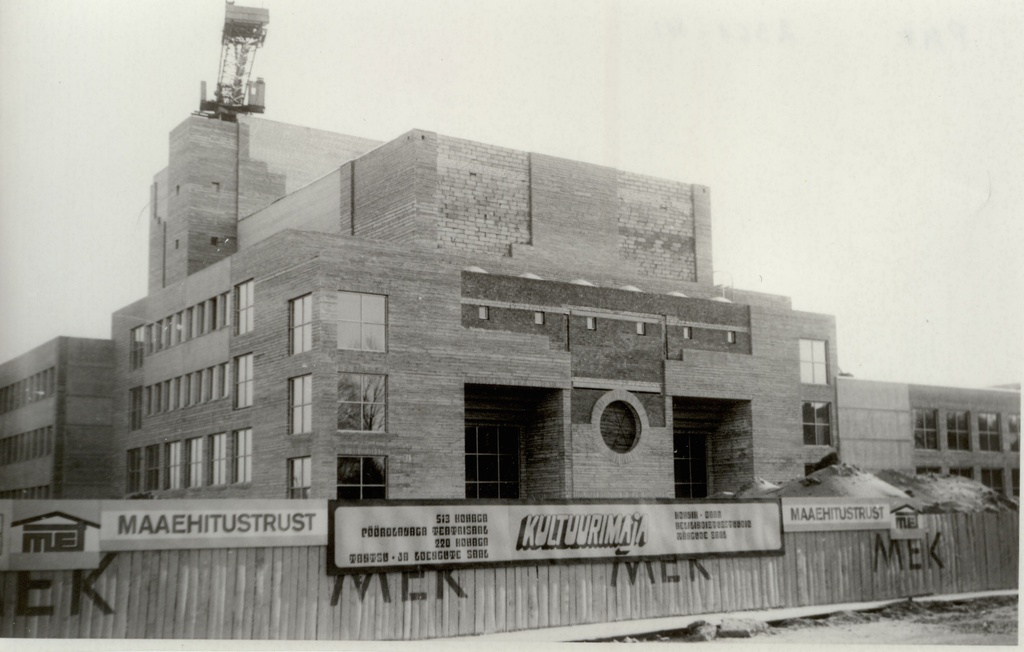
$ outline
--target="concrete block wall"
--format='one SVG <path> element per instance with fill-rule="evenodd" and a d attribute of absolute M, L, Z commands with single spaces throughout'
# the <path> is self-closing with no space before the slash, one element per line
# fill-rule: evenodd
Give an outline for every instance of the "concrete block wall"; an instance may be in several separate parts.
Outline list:
<path fill-rule="evenodd" d="M 353 236 L 409 244 L 433 243 L 435 226 L 433 218 L 436 213 L 435 188 L 437 136 L 427 132 L 413 131 L 379 147 L 354 162 Z"/>
<path fill-rule="evenodd" d="M 531 236 L 530 211 L 530 174 L 529 153 L 440 135 L 437 139 L 437 180 L 439 195 L 437 234 L 438 248 L 463 250 L 482 256 L 511 256 L 511 244 L 529 244 Z"/>
<path fill-rule="evenodd" d="M 250 116 L 244 116 L 239 119 L 239 218 L 245 218 L 283 196 L 295 192 L 338 168 L 343 164 L 365 154 L 380 145 L 380 141 L 278 122 Z"/>
<path fill-rule="evenodd" d="M 644 276 L 663 277 L 689 281 L 697 281 L 695 248 L 693 186 L 620 171 L 617 173 L 619 254 L 622 258 L 633 261 Z"/>

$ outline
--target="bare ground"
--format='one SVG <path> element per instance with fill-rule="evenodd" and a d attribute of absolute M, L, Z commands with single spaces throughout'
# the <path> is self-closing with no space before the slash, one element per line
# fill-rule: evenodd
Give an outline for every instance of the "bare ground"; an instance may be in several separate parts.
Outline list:
<path fill-rule="evenodd" d="M 931 645 L 1003 645 L 1016 646 L 1018 641 L 1018 600 L 1015 596 L 948 602 L 929 602 L 905 601 L 878 610 L 862 612 L 839 612 L 823 617 L 790 619 L 771 623 L 769 630 L 751 639 L 714 639 L 716 643 L 799 644 L 882 644 L 889 645 L 908 644 Z M 686 639 L 682 632 L 662 632 L 635 638 L 615 639 L 630 642 L 679 642 Z"/>

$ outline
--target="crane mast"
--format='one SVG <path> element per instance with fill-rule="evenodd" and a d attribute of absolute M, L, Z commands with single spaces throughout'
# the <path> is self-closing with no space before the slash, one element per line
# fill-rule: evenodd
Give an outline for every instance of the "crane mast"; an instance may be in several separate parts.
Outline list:
<path fill-rule="evenodd" d="M 202 82 L 199 114 L 211 118 L 234 122 L 239 114 L 264 113 L 265 85 L 261 77 L 254 83 L 249 81 L 256 52 L 264 44 L 269 20 L 269 10 L 237 6 L 229 1 L 226 6 L 218 80 L 213 101 L 208 101 L 206 97 L 206 83 Z"/>

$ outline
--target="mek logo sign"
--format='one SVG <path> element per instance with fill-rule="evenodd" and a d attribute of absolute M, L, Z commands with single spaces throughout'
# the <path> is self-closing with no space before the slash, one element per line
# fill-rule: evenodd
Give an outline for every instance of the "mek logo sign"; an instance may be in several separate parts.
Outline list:
<path fill-rule="evenodd" d="M 891 518 L 890 539 L 920 539 L 925 538 L 926 530 L 918 510 L 910 504 L 905 504 L 891 509 Z"/>
<path fill-rule="evenodd" d="M 22 553 L 73 552 L 84 552 L 86 548 L 86 539 L 87 527 L 95 528 L 98 532 L 99 524 L 61 512 L 57 511 L 13 522 L 12 527 L 22 527 Z"/>

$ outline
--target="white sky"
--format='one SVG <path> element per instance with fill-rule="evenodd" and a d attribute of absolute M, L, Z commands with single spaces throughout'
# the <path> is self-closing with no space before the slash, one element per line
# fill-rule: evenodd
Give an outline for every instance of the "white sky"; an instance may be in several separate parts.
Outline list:
<path fill-rule="evenodd" d="M 271 24 L 253 74 L 267 80 L 267 118 L 387 141 L 414 128 L 711 186 L 715 276 L 742 288 L 791 296 L 796 309 L 836 315 L 840 368 L 860 378 L 934 384 L 978 386 L 1021 381 L 1024 283 L 1024 2 L 706 2 L 623 0 L 396 0 L 360 1 L 242 0 L 238 3 L 270 8 Z M 60 335 L 110 337 L 110 312 L 145 295 L 149 183 L 166 162 L 168 132 L 198 107 L 199 81 L 216 82 L 224 7 L 221 1 L 1 0 L 0 5 L 0 362 Z"/>

